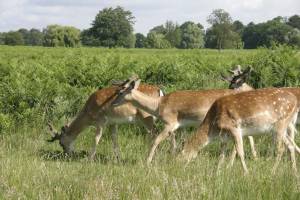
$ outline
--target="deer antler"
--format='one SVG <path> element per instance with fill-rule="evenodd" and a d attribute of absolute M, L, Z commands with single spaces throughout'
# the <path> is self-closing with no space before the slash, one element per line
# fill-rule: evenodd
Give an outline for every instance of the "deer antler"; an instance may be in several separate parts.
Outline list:
<path fill-rule="evenodd" d="M 120 86 L 126 83 L 127 81 L 128 83 L 128 79 L 126 80 L 117 80 L 113 79 L 110 81 L 113 86 Z"/>
<path fill-rule="evenodd" d="M 51 136 L 52 136 L 51 139 L 47 140 L 49 142 L 54 142 L 55 140 L 59 140 L 60 139 L 60 135 L 54 127 L 50 122 L 47 122 L 47 124 L 49 128 Z"/>
<path fill-rule="evenodd" d="M 237 76 L 242 74 L 243 72 L 240 65 L 237 65 L 235 69 L 229 70 L 227 71 L 233 74 L 233 76 Z"/>

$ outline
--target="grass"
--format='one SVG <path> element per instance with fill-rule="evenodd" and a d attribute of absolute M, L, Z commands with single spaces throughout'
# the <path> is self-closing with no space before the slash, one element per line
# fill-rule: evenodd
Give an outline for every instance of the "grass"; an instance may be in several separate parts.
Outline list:
<path fill-rule="evenodd" d="M 284 158 L 275 176 L 271 175 L 271 170 L 274 160 L 268 156 L 268 149 L 266 145 L 269 139 L 263 138 L 257 140 L 257 149 L 261 152 L 258 160 L 254 161 L 248 157 L 247 162 L 250 172 L 250 176 L 244 176 L 240 163 L 236 162 L 232 169 L 223 168 L 220 174 L 216 176 L 216 169 L 218 158 L 218 143 L 212 144 L 201 153 L 194 162 L 185 167 L 182 163 L 178 163 L 172 155 L 168 153 L 169 143 L 165 142 L 158 150 L 152 166 L 146 167 L 145 160 L 149 146 L 149 139 L 141 134 L 136 134 L 144 131 L 132 126 L 120 129 L 119 139 L 122 155 L 121 163 L 117 163 L 113 154 L 111 141 L 108 129 L 98 147 L 95 162 L 88 161 L 86 156 L 92 141 L 93 129 L 88 130 L 81 134 L 76 143 L 76 152 L 71 156 L 63 155 L 58 144 L 49 144 L 44 141 L 48 138 L 43 129 L 32 129 L 20 128 L 17 132 L 0 136 L 0 199 L 296 199 L 300 199 L 299 182 L 293 175 L 288 157 Z M 189 133 L 184 131 L 177 137 L 186 137 Z M 246 149 L 250 150 L 246 140 Z M 246 155 L 250 155 L 249 150 Z"/>

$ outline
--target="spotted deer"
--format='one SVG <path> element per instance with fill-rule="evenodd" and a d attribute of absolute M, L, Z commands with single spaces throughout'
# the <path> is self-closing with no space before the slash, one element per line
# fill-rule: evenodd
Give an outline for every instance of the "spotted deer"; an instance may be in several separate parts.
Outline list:
<path fill-rule="evenodd" d="M 119 90 L 122 86 L 126 85 L 129 80 L 127 80 L 119 86 L 113 86 L 98 90 L 89 96 L 89 97 L 82 109 L 71 123 L 70 125 L 66 125 L 62 127 L 60 133 L 49 123 L 50 130 L 52 134 L 52 138 L 48 142 L 53 142 L 59 139 L 59 143 L 64 151 L 68 153 L 72 151 L 74 142 L 78 135 L 88 126 L 95 126 L 96 130 L 94 144 L 89 156 L 93 160 L 96 152 L 96 147 L 102 137 L 103 128 L 107 125 L 111 126 L 112 130 L 112 136 L 114 151 L 119 160 L 120 156 L 119 147 L 117 141 L 117 128 L 118 124 L 139 122 L 146 128 L 148 132 L 152 132 L 153 130 L 154 117 L 140 109 L 137 108 L 130 103 L 126 103 L 119 106 L 113 106 L 112 103 L 116 98 Z M 163 95 L 162 91 L 157 86 L 142 84 L 138 90 L 154 98 L 158 98 Z"/>
<path fill-rule="evenodd" d="M 244 73 L 244 71 L 242 70 L 240 65 L 238 65 L 233 69 L 228 71 L 233 75 L 227 77 L 223 75 L 222 76 L 223 80 L 229 82 L 229 88 L 231 89 L 240 88 L 240 84 L 244 82 L 246 80 L 242 77 Z M 299 114 L 300 108 L 300 88 L 294 87 L 283 87 L 282 90 L 287 91 L 295 95 L 297 99 L 297 102 L 298 118 L 295 118 L 293 124 L 300 123 L 300 118 Z M 288 127 L 288 136 L 290 139 L 295 145 L 295 150 L 298 152 L 296 153 L 300 153 L 300 148 L 295 144 L 294 140 L 295 134 L 297 131 L 294 125 L 292 125 Z M 231 156 L 230 166 L 232 166 L 235 158 L 236 157 L 236 153 L 235 149 L 234 149 Z M 245 71 L 250 71 L 252 67 L 248 67 Z M 254 88 L 247 88 L 250 90 L 254 90 Z M 253 142 L 254 144 L 254 140 L 252 138 Z"/>
<path fill-rule="evenodd" d="M 248 171 L 244 158 L 243 136 L 267 134 L 271 131 L 275 132 L 277 151 L 276 161 L 273 170 L 274 174 L 277 168 L 282 156 L 284 149 L 282 145 L 284 144 L 289 148 L 291 153 L 292 167 L 296 172 L 295 154 L 292 153 L 295 146 L 286 133 L 288 126 L 293 125 L 293 121 L 297 116 L 297 98 L 289 92 L 281 89 L 271 88 L 261 89 L 230 95 L 220 98 L 213 103 L 206 116 L 203 122 L 194 135 L 192 135 L 184 145 L 183 149 L 180 155 L 181 158 L 189 162 L 192 159 L 196 157 L 200 149 L 201 149 L 214 140 L 219 138 L 221 141 L 221 153 L 218 168 L 220 167 L 224 160 L 228 139 L 233 139 L 235 143 L 235 147 L 245 172 L 247 175 Z"/>
<path fill-rule="evenodd" d="M 203 120 L 207 112 L 214 101 L 220 97 L 248 90 L 253 89 L 244 82 L 240 83 L 240 87 L 234 90 L 228 89 L 203 90 L 195 91 L 188 90 L 182 91 L 176 91 L 161 97 L 151 97 L 144 93 L 138 90 L 140 81 L 136 79 L 137 80 L 132 80 L 130 84 L 128 84 L 120 90 L 118 96 L 114 102 L 115 105 L 120 105 L 125 102 L 131 102 L 134 106 L 147 112 L 160 119 L 164 124 L 164 129 L 155 139 L 148 156 L 147 163 L 150 164 L 153 158 L 156 148 L 160 143 L 171 135 L 171 136 L 175 137 L 175 132 L 179 127 L 192 126 L 198 127 Z M 250 143 L 252 148 L 252 152 L 255 158 L 256 154 L 252 138 L 250 138 Z M 241 81 L 247 77 L 249 71 L 245 71 L 241 76 Z M 176 143 L 172 145 L 176 148 Z M 173 143 L 176 141 L 173 138 Z"/>

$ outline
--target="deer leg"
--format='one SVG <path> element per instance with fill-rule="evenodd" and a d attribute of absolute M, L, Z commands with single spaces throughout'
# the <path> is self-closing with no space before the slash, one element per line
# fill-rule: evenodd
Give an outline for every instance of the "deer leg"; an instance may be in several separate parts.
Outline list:
<path fill-rule="evenodd" d="M 174 132 L 171 132 L 171 136 L 172 146 L 173 147 L 171 152 L 174 156 L 176 154 L 177 146 L 176 140 L 176 136 Z"/>
<path fill-rule="evenodd" d="M 293 144 L 286 138 L 288 137 L 284 137 L 284 139 L 283 140 L 285 144 L 288 148 L 290 152 L 292 164 L 292 167 L 295 173 L 297 173 L 296 161 L 295 156 L 295 148 Z"/>
<path fill-rule="evenodd" d="M 275 174 L 276 170 L 277 169 L 280 162 L 283 154 L 284 152 L 284 147 L 283 145 L 284 133 L 285 135 L 284 131 L 279 129 L 278 131 L 277 129 L 276 140 L 276 151 L 277 149 L 276 160 L 274 166 L 272 170 L 272 174 Z"/>
<path fill-rule="evenodd" d="M 143 111 L 138 111 L 136 115 L 137 120 L 138 120 L 147 131 L 149 133 L 152 135 L 154 131 L 154 117 Z"/>
<path fill-rule="evenodd" d="M 171 129 L 174 129 L 173 126 L 169 126 L 171 125 L 167 126 L 166 126 L 162 132 L 156 137 L 152 146 L 149 154 L 147 160 L 147 164 L 150 164 L 152 160 L 155 153 L 155 151 L 160 142 L 161 142 L 167 138 L 173 130 Z"/>
<path fill-rule="evenodd" d="M 230 160 L 228 166 L 227 164 L 227 168 L 231 168 L 233 166 L 236 156 L 237 152 L 235 144 L 234 147 L 230 156 Z"/>
<path fill-rule="evenodd" d="M 255 147 L 254 140 L 252 136 L 248 136 L 249 141 L 251 149 L 251 150 L 254 160 L 257 160 L 257 153 Z"/>
<path fill-rule="evenodd" d="M 254 160 L 258 159 L 257 158 L 257 153 L 255 149 L 254 140 L 252 136 L 248 136 L 249 141 L 252 153 Z M 228 166 L 227 164 L 227 168 L 231 168 L 233 165 L 236 157 L 237 151 L 236 152 L 236 147 L 234 147 L 230 156 L 230 160 Z"/>
<path fill-rule="evenodd" d="M 113 147 L 114 153 L 117 159 L 117 161 L 120 161 L 120 151 L 118 143 L 117 131 L 117 127 L 118 128 L 116 124 L 111 126 L 112 133 L 112 137 Z"/>
<path fill-rule="evenodd" d="M 103 130 L 102 126 L 97 126 L 96 129 L 94 141 L 94 144 L 90 152 L 89 157 L 90 160 L 94 160 L 94 159 L 96 152 L 96 148 L 102 136 Z"/>
<path fill-rule="evenodd" d="M 244 155 L 243 140 L 241 132 L 237 131 L 234 131 L 233 134 L 235 140 L 235 144 L 236 150 L 240 158 L 241 163 L 244 170 L 244 173 L 247 174 L 248 174 L 248 170 L 246 165 Z"/>
<path fill-rule="evenodd" d="M 294 147 L 297 153 L 300 154 L 300 149 L 298 145 L 297 145 L 293 139 L 291 139 L 287 134 L 286 137 L 289 141 L 292 145 L 293 144 Z"/>
<path fill-rule="evenodd" d="M 227 140 L 225 141 L 226 140 L 222 140 L 221 143 L 221 151 L 218 164 L 217 170 L 217 174 L 219 174 L 220 169 L 224 162 L 225 158 L 226 149 L 227 145 Z"/>

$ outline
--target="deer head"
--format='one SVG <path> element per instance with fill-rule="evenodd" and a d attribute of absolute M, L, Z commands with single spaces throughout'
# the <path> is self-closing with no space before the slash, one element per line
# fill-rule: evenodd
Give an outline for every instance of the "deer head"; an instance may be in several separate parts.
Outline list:
<path fill-rule="evenodd" d="M 52 136 L 51 139 L 47 140 L 49 142 L 53 142 L 57 140 L 58 140 L 60 145 L 63 149 L 65 153 L 70 153 L 72 150 L 72 142 L 71 138 L 65 133 L 68 131 L 69 127 L 69 125 L 67 124 L 62 127 L 60 133 L 58 132 L 50 122 L 47 123 L 47 124 L 49 128 L 51 136 Z"/>
<path fill-rule="evenodd" d="M 227 70 L 231 73 L 232 73 L 232 76 L 225 76 L 222 74 L 221 73 L 222 80 L 229 82 L 229 88 L 232 89 L 237 89 L 239 88 L 245 83 L 249 76 L 251 72 L 251 67 L 247 67 L 243 72 L 239 64 L 236 68 L 236 69 L 231 70 Z"/>
<path fill-rule="evenodd" d="M 117 98 L 114 100 L 112 104 L 115 106 L 117 106 L 123 103 L 132 99 L 131 95 L 131 91 L 137 89 L 139 87 L 141 80 L 136 76 L 132 76 L 127 83 L 123 85 L 123 87 L 119 90 L 117 94 Z"/>

